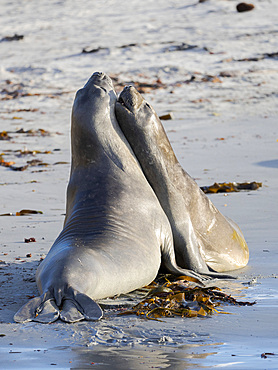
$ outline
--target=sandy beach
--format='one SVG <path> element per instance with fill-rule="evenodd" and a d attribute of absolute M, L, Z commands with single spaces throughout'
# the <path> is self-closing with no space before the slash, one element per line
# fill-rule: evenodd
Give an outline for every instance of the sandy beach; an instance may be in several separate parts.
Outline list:
<path fill-rule="evenodd" d="M 277 309 L 278 305 L 278 224 L 277 200 L 278 196 L 278 116 L 277 93 L 278 76 L 277 57 L 277 19 L 278 3 L 273 0 L 256 0 L 252 11 L 240 13 L 236 10 L 237 1 L 230 0 L 186 1 L 148 1 L 148 5 L 138 0 L 120 3 L 110 0 L 90 4 L 71 0 L 56 2 L 39 1 L 10 2 L 2 0 L 2 10 L 0 79 L 0 133 L 5 132 L 0 139 L 0 153 L 4 162 L 14 162 L 15 171 L 8 167 L 0 166 L 0 215 L 0 241 L 0 369 L 84 369 L 97 367 L 104 369 L 138 369 L 161 368 L 186 369 L 199 368 L 278 369 Z M 62 228 L 65 212 L 65 194 L 70 168 L 70 115 L 75 93 L 95 71 L 102 71 L 111 76 L 119 93 L 126 84 L 135 85 L 160 115 L 172 113 L 173 119 L 162 122 L 181 165 L 202 186 L 220 182 L 262 181 L 262 187 L 254 191 L 208 195 L 220 212 L 237 222 L 243 232 L 250 250 L 250 260 L 246 268 L 232 273 L 239 278 L 234 281 L 219 281 L 219 286 L 240 300 L 257 301 L 254 306 L 224 306 L 230 315 L 217 314 L 203 318 L 167 318 L 160 322 L 141 319 L 135 316 L 118 316 L 116 311 L 107 306 L 101 321 L 66 324 L 60 321 L 49 325 L 35 323 L 15 324 L 12 316 L 31 297 L 38 295 L 35 279 L 36 268 L 47 253 Z M 40 213 L 15 216 L 20 210 L 35 210 Z"/>

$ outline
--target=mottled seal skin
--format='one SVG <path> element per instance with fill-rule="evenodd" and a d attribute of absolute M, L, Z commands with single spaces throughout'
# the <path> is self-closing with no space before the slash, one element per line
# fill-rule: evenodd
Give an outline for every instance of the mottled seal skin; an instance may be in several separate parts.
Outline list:
<path fill-rule="evenodd" d="M 171 226 L 155 194 L 147 181 L 133 152 L 118 125 L 115 115 L 115 105 L 117 98 L 110 78 L 102 73 L 95 73 L 81 90 L 77 91 L 72 112 L 72 127 L 71 131 L 72 157 L 71 171 L 67 192 L 66 216 L 63 230 L 55 241 L 48 254 L 37 269 L 36 280 L 41 296 L 30 301 L 13 317 L 16 322 L 30 321 L 51 322 L 59 318 L 67 322 L 74 322 L 82 319 L 95 320 L 102 316 L 102 310 L 95 301 L 104 298 L 129 292 L 150 283 L 156 276 L 161 264 L 162 259 L 167 271 L 176 274 L 187 274 L 199 278 L 198 274 L 179 268 L 176 264 L 175 259 Z"/>
<path fill-rule="evenodd" d="M 174 240 L 176 259 L 179 266 L 201 273 L 208 273 L 208 269 L 218 272 L 223 272 L 242 268 L 248 263 L 249 253 L 247 245 L 240 229 L 235 223 L 222 215 L 203 192 L 199 188 L 196 182 L 183 170 L 176 157 L 162 125 L 153 108 L 149 105 L 135 88 L 128 85 L 121 93 L 116 106 L 116 116 L 120 126 L 140 163 L 146 177 L 156 194 L 171 224 Z M 221 277 L 221 273 L 214 276 Z"/>

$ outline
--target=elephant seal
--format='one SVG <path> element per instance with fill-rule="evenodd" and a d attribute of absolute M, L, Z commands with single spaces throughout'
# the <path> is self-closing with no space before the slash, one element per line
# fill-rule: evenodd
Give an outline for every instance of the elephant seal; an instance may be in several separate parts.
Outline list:
<path fill-rule="evenodd" d="M 117 98 L 110 78 L 102 73 L 94 73 L 82 89 L 77 92 L 73 106 L 71 133 L 72 157 L 70 178 L 67 190 L 66 216 L 63 229 L 51 248 L 48 254 L 39 266 L 36 275 L 36 281 L 41 296 L 31 300 L 14 315 L 15 322 L 35 321 L 47 323 L 55 321 L 60 317 L 64 322 L 75 322 L 82 319 L 96 320 L 102 317 L 102 311 L 96 300 L 129 292 L 150 283 L 157 276 L 162 260 L 168 272 L 176 274 L 185 274 L 202 279 L 198 274 L 180 268 L 176 266 L 171 226 L 154 192 L 148 183 L 136 158 L 118 125 L 115 115 L 115 105 Z"/>
<path fill-rule="evenodd" d="M 248 263 L 249 255 L 248 248 L 242 233 L 238 226 L 231 220 L 224 217 L 201 190 L 195 181 L 183 170 L 176 157 L 162 125 L 153 108 L 149 105 L 135 88 L 127 85 L 121 93 L 116 106 L 116 116 L 119 124 L 140 163 L 146 177 L 156 194 L 170 222 L 172 228 L 177 264 L 182 267 L 201 273 L 207 274 L 209 269 L 218 272 L 224 272 L 244 267 Z M 214 273 L 210 276 L 221 277 L 221 274 Z"/>

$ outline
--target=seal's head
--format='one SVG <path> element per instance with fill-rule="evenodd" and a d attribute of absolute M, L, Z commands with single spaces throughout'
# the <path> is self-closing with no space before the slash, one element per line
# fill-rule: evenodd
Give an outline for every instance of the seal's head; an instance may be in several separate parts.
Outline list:
<path fill-rule="evenodd" d="M 112 81 L 109 76 L 101 72 L 95 72 L 87 82 L 83 88 L 77 91 L 72 110 L 72 123 L 71 128 L 72 150 L 72 162 L 74 166 L 80 163 L 90 163 L 98 152 L 96 149 L 100 144 L 99 144 L 102 139 L 107 137 L 109 131 L 116 121 L 115 112 L 115 105 L 117 97 L 113 87 Z"/>
<path fill-rule="evenodd" d="M 130 144 L 142 167 L 147 168 L 142 161 L 147 161 L 149 165 L 150 165 L 157 161 L 159 166 L 164 164 L 164 160 L 162 154 L 163 152 L 167 158 L 167 162 L 171 162 L 175 166 L 177 161 L 162 124 L 154 109 L 151 106 L 133 86 L 127 86 L 121 93 L 116 104 L 116 117 L 123 132 Z"/>
<path fill-rule="evenodd" d="M 84 87 L 77 91 L 74 102 L 72 112 L 72 119 L 80 121 L 79 119 L 86 120 L 90 117 L 101 114 L 106 114 L 108 107 L 115 104 L 117 98 L 113 86 L 112 81 L 109 76 L 101 72 L 95 72 L 90 78 L 84 86 Z M 95 118 L 92 123 L 99 122 Z"/>
<path fill-rule="evenodd" d="M 154 124 L 155 120 L 158 118 L 154 110 L 147 102 L 137 90 L 132 86 L 126 86 L 123 91 L 122 91 L 116 104 L 116 116 L 120 125 L 123 130 L 127 129 L 126 124 L 129 120 L 129 127 L 132 121 L 134 122 L 133 129 L 135 130 L 137 125 L 139 125 L 140 129 L 147 130 L 149 126 Z"/>
<path fill-rule="evenodd" d="M 130 85 L 131 86 L 126 86 L 121 93 L 118 101 L 120 104 L 131 112 L 135 114 L 141 108 L 142 104 L 146 103 L 146 102 L 142 96 L 134 87 Z"/>

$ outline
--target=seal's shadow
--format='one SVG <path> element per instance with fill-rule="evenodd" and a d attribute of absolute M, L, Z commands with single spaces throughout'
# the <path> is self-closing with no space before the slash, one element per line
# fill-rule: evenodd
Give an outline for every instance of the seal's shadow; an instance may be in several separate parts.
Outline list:
<path fill-rule="evenodd" d="M 13 322 L 13 316 L 22 305 L 26 303 L 27 300 L 34 296 L 39 296 L 35 280 L 35 276 L 36 270 L 39 264 L 39 261 L 34 261 L 30 262 L 14 263 L 0 264 L 0 286 L 1 288 L 0 303 L 1 323 L 9 323 Z"/>
<path fill-rule="evenodd" d="M 266 161 L 256 162 L 255 165 L 271 168 L 278 168 L 278 159 L 273 159 L 275 160 L 270 160 Z"/>

